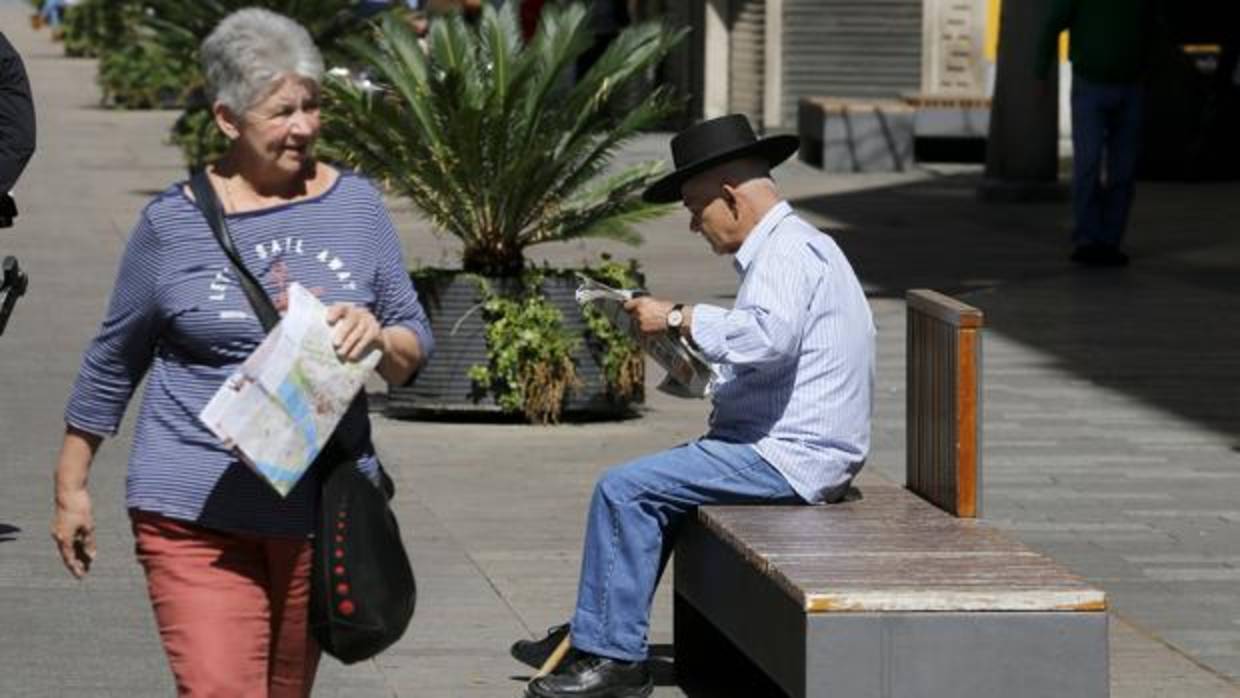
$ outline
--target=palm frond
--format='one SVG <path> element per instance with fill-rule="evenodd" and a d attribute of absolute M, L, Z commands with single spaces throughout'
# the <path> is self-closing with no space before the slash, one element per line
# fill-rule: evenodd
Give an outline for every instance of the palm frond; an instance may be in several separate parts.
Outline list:
<path fill-rule="evenodd" d="M 345 44 L 351 56 L 382 89 L 376 94 L 346 80 L 328 80 L 323 138 L 342 159 L 408 197 L 437 227 L 462 239 L 467 270 L 503 273 L 519 269 L 528 245 L 585 237 L 604 237 L 637 244 L 633 225 L 668 210 L 641 203 L 640 192 L 660 174 L 654 163 L 613 170 L 613 157 L 627 140 L 668 116 L 680 103 L 664 88 L 634 99 L 634 89 L 684 35 L 651 23 L 625 29 L 587 74 L 574 79 L 574 66 L 593 41 L 584 5 L 546 6 L 536 35 L 523 45 L 514 2 L 499 8 L 485 7 L 476 28 L 457 17 L 436 21 L 423 49 L 407 27 L 393 20 L 380 21 L 371 40 L 354 39 Z"/>

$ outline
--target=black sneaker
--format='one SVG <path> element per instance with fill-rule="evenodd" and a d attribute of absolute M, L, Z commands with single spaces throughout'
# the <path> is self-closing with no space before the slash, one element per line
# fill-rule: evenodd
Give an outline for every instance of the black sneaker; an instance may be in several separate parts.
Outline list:
<path fill-rule="evenodd" d="M 581 652 L 576 660 L 561 672 L 534 679 L 527 688 L 526 698 L 647 698 L 653 692 L 653 679 L 645 661 L 627 662 Z"/>
<path fill-rule="evenodd" d="M 526 665 L 538 669 L 542 666 L 569 632 L 569 623 L 566 623 L 549 628 L 545 637 L 539 640 L 531 640 L 525 639 L 514 642 L 510 648 L 510 653 L 513 658 Z M 570 662 L 574 659 L 573 650 L 569 653 L 561 664 Z"/>

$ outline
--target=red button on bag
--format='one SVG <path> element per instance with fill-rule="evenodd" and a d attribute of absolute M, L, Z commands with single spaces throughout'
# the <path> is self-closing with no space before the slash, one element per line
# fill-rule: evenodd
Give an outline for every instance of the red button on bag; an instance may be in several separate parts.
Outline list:
<path fill-rule="evenodd" d="M 342 565 L 336 565 L 333 569 L 334 574 L 338 576 L 343 576 L 345 573 L 345 567 Z"/>
<path fill-rule="evenodd" d="M 345 599 L 340 602 L 337 607 L 340 614 L 346 616 L 350 616 L 354 613 L 355 609 L 353 602 L 351 600 Z"/>
<path fill-rule="evenodd" d="M 345 523 L 342 521 L 337 523 L 337 530 L 343 531 L 345 528 Z"/>
<path fill-rule="evenodd" d="M 336 535 L 335 538 L 335 542 L 339 543 L 343 543 L 344 539 L 343 535 Z"/>
<path fill-rule="evenodd" d="M 334 557 L 341 560 L 344 556 L 344 551 L 340 548 L 336 548 L 334 552 Z"/>
<path fill-rule="evenodd" d="M 349 584 L 342 582 L 336 585 L 335 589 L 336 593 L 340 596 L 347 596 L 349 592 Z"/>

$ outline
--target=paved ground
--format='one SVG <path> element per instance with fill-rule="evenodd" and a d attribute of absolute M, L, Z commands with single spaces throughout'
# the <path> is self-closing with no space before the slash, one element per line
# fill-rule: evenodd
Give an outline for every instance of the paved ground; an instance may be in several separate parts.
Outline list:
<path fill-rule="evenodd" d="M 880 327 L 880 391 L 871 469 L 898 481 L 903 460 L 903 290 L 925 285 L 960 294 L 987 312 L 985 371 L 985 499 L 986 517 L 1105 588 L 1113 598 L 1112 683 L 1116 698 L 1240 696 L 1240 361 L 1236 298 L 1240 244 L 1232 230 L 1238 184 L 1141 184 L 1133 217 L 1131 269 L 1088 273 L 1067 266 L 1063 205 L 987 207 L 974 201 L 976 170 L 944 167 L 894 176 L 832 178 L 791 163 L 777 174 L 789 196 L 818 223 L 833 230 L 865 280 Z M 33 277 L 0 348 L 0 696 L 153 696 L 170 694 L 171 683 L 156 640 L 121 501 L 129 432 L 104 446 L 92 476 L 100 534 L 100 560 L 87 582 L 75 583 L 62 570 L 46 534 L 52 469 L 61 430 L 61 411 L 83 347 L 98 323 L 127 232 L 148 195 L 181 175 L 177 153 L 160 144 L 172 113 L 118 113 L 98 109 L 91 61 L 63 59 L 58 47 L 26 28 L 22 3 L 0 0 L 0 26 L 24 55 L 38 94 L 41 150 L 16 191 L 23 211 L 17 227 L 0 235 L 0 253 L 18 255 Z M 316 696 L 515 697 L 526 672 L 506 657 L 507 643 L 563 619 L 572 602 L 585 500 L 594 477 L 608 464 L 695 436 L 707 407 L 654 394 L 641 418 L 620 423 L 538 427 L 377 421 L 378 439 L 401 487 L 396 504 L 420 573 L 421 605 L 411 634 L 378 660 L 351 667 L 325 662 Z M 726 260 L 709 257 L 680 212 L 646 227 L 647 245 L 631 251 L 598 245 L 566 245 L 540 252 L 552 261 L 576 261 L 606 249 L 641 259 L 656 293 L 691 300 L 727 300 L 736 285 Z M 454 244 L 434 238 L 406 207 L 393 202 L 409 256 L 431 264 L 452 259 Z M 661 696 L 683 695 L 671 682 L 669 589 L 659 594 L 653 629 Z M 663 156 L 665 137 L 649 137 L 626 152 L 625 157 Z"/>

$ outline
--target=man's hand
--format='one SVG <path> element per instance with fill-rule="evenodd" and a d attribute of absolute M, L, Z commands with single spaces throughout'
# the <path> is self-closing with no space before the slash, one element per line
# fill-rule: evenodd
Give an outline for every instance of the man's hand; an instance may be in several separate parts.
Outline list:
<path fill-rule="evenodd" d="M 643 334 L 651 335 L 665 333 L 667 332 L 667 315 L 674 306 L 673 302 L 660 300 L 649 296 L 643 296 L 628 301 L 624 304 L 624 308 L 629 314 Z"/>
<path fill-rule="evenodd" d="M 333 328 L 333 342 L 338 356 L 349 361 L 358 361 L 373 348 L 385 349 L 380 325 L 376 318 L 365 308 L 345 303 L 338 303 L 327 309 L 326 320 Z"/>
<path fill-rule="evenodd" d="M 64 492 L 57 492 L 54 516 L 51 527 L 51 535 L 56 543 L 64 565 L 75 578 L 81 579 L 86 575 L 96 556 L 95 528 L 93 519 L 91 497 L 85 488 Z"/>

